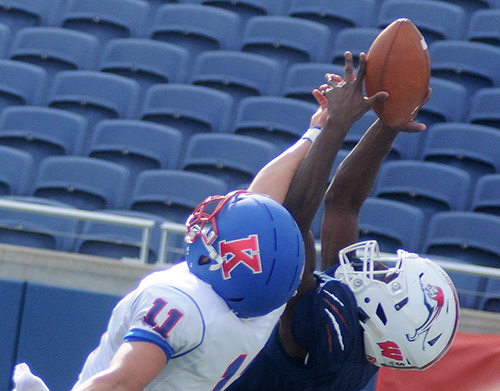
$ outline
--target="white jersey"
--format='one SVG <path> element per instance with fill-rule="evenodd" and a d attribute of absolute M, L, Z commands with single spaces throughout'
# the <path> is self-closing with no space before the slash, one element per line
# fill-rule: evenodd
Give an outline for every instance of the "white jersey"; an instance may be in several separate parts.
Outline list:
<path fill-rule="evenodd" d="M 158 376 L 144 389 L 148 391 L 223 390 L 238 377 L 265 344 L 284 309 L 284 306 L 263 317 L 248 319 L 240 319 L 232 312 L 223 299 L 214 292 L 210 286 L 190 273 L 186 263 L 183 262 L 167 270 L 153 273 L 142 280 L 138 288 L 122 299 L 115 308 L 108 325 L 108 330 L 102 337 L 99 347 L 89 355 L 76 385 L 107 368 L 113 356 L 124 341 L 146 341 L 154 343 L 164 350 L 168 359 L 168 363 Z"/>

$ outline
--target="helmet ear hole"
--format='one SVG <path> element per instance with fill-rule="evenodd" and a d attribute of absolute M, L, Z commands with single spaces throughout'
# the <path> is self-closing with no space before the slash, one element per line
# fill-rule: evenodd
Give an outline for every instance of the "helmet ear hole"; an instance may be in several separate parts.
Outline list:
<path fill-rule="evenodd" d="M 207 256 L 205 255 L 201 255 L 198 261 L 198 263 L 200 266 L 209 264 L 211 263 L 211 259 Z"/>

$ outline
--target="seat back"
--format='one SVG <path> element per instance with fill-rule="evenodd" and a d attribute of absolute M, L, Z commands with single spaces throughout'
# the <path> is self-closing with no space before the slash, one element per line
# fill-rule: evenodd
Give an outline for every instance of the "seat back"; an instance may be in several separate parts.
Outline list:
<path fill-rule="evenodd" d="M 384 252 L 395 253 L 398 249 L 402 248 L 408 251 L 419 252 L 421 244 L 424 225 L 424 214 L 421 209 L 415 206 L 396 201 L 370 197 L 364 203 L 359 216 L 359 240 L 377 240 L 380 246 L 380 250 Z"/>
<path fill-rule="evenodd" d="M 149 39 L 131 38 L 115 39 L 108 42 L 104 48 L 104 52 L 98 66 L 101 71 L 112 73 L 128 77 L 134 79 L 140 83 L 142 91 L 144 91 L 153 84 L 164 83 L 182 83 L 186 81 L 187 74 L 187 70 L 192 60 L 189 52 L 186 48 L 176 45 L 155 41 Z"/>
<path fill-rule="evenodd" d="M 0 10 L 0 23 L 6 24 L 12 32 L 13 34 L 22 28 L 26 27 L 45 26 L 49 25 L 53 22 L 57 12 L 60 0 L 48 0 L 44 1 L 34 0 L 10 0 L 8 1 L 3 1 Z"/>
<path fill-rule="evenodd" d="M 470 184 L 470 175 L 465 171 L 458 168 L 436 163 L 412 160 L 400 160 L 383 163 L 372 195 L 378 197 L 407 203 L 419 207 L 425 214 L 428 221 L 435 212 L 450 210 L 465 210 L 469 198 Z"/>
<path fill-rule="evenodd" d="M 473 193 L 470 210 L 478 212 L 493 214 L 500 216 L 500 174 L 487 174 L 478 179 Z"/>
<path fill-rule="evenodd" d="M 487 87 L 500 86 L 500 76 L 496 64 L 500 62 L 500 48 L 487 44 L 462 40 L 444 40 L 437 41 L 429 45 L 429 52 L 431 60 L 431 76 L 447 79 L 461 83 L 467 88 L 469 98 L 479 89 Z"/>
<path fill-rule="evenodd" d="M 454 212 L 443 212 L 437 213 L 432 217 L 423 249 L 423 253 L 440 255 L 463 260 L 480 266 L 497 267 L 500 265 L 500 247 L 498 239 L 500 232 L 500 217 L 483 213 L 467 211 L 456 211 Z"/>
<path fill-rule="evenodd" d="M 34 158 L 28 152 L 7 146 L 0 145 L 0 195 L 22 195 L 27 193 L 35 172 L 35 165 Z"/>
<path fill-rule="evenodd" d="M 500 9 L 482 9 L 476 11 L 470 16 L 470 20 L 465 38 L 470 41 L 484 43 L 496 46 L 500 46 Z"/>
<path fill-rule="evenodd" d="M 281 88 L 281 69 L 278 62 L 270 58 L 255 54 L 236 51 L 207 51 L 197 56 L 192 75 L 190 79 L 190 84 L 205 86 L 229 93 L 233 97 L 236 105 L 244 98 L 249 96 L 272 95 L 277 95 Z"/>
<path fill-rule="evenodd" d="M 432 89 L 432 94 L 429 101 L 419 110 L 417 120 L 425 124 L 429 127 L 434 123 L 447 122 L 463 122 L 466 118 L 468 107 L 467 105 L 469 101 L 467 94 L 467 90 L 465 86 L 457 82 L 439 78 L 431 77 L 430 86 Z"/>
<path fill-rule="evenodd" d="M 187 218 L 202 201 L 209 196 L 214 195 L 225 195 L 228 191 L 227 185 L 223 180 L 199 173 L 190 172 L 179 170 L 146 170 L 139 174 L 135 184 L 133 193 L 129 202 L 128 208 L 135 211 L 139 211 L 156 215 L 177 223 L 184 223 Z"/>
<path fill-rule="evenodd" d="M 438 123 L 427 129 L 427 133 L 421 155 L 421 160 L 432 161 L 454 166 L 467 170 L 471 176 L 471 186 L 474 186 L 476 181 L 480 176 L 497 172 L 500 168 L 500 157 L 498 153 L 500 146 L 500 134 L 497 129 L 479 125 L 460 123 Z"/>
<path fill-rule="evenodd" d="M 183 137 L 180 130 L 170 127 L 149 122 L 136 120 L 103 120 L 97 124 L 87 152 L 88 156 L 119 163 L 128 167 L 133 178 L 145 169 L 171 169 L 178 167 Z"/>
<path fill-rule="evenodd" d="M 311 116 L 317 111 L 317 105 L 310 103 L 288 98 L 267 96 L 265 97 L 250 97 L 243 99 L 239 105 L 233 129 L 235 133 L 255 137 L 272 143 L 279 148 L 283 150 L 287 148 L 301 137 L 308 128 Z"/>
<path fill-rule="evenodd" d="M 52 155 L 77 155 L 82 152 L 83 144 L 87 131 L 87 121 L 85 117 L 68 111 L 40 106 L 11 106 L 4 109 L 0 115 L 0 144 L 27 151 L 33 156 L 37 164 L 45 157 Z"/>
<path fill-rule="evenodd" d="M 317 22 L 288 16 L 257 16 L 248 20 L 245 27 L 241 47 L 242 51 L 263 55 L 278 60 L 284 69 L 294 63 L 307 62 L 321 62 L 326 61 L 330 38 L 330 31 L 327 26 Z"/>
<path fill-rule="evenodd" d="M 470 111 L 467 120 L 470 123 L 493 127 L 500 129 L 500 88 L 485 88 L 477 91 L 472 97 Z"/>
<path fill-rule="evenodd" d="M 84 32 L 91 34 L 97 37 L 102 45 L 111 39 L 118 38 L 140 37 L 146 27 L 147 19 L 149 15 L 150 7 L 148 3 L 140 0 L 68 0 L 59 20 L 59 26 Z"/>
<path fill-rule="evenodd" d="M 354 2 L 347 0 L 341 0 L 333 2 L 326 0 L 291 0 L 288 11 L 288 15 L 309 20 L 323 24 L 328 27 L 332 34 L 332 38 L 340 31 L 346 28 L 358 27 L 367 27 L 372 26 L 372 20 L 375 10 L 376 1 L 370 0 L 365 0 Z"/>
<path fill-rule="evenodd" d="M 241 21 L 237 13 L 219 8 L 206 5 L 194 4 L 164 4 L 158 8 L 156 15 L 148 32 L 148 37 L 154 40 L 158 40 L 181 46 L 186 47 L 194 58 L 200 53 L 207 50 L 232 50 L 237 48 Z"/>
<path fill-rule="evenodd" d="M 185 141 L 193 135 L 201 132 L 224 132 L 228 130 L 233 108 L 233 98 L 228 93 L 207 87 L 182 84 L 154 85 L 147 90 L 143 105 L 139 114 L 139 119 L 158 123 L 182 130 Z"/>
<path fill-rule="evenodd" d="M 30 63 L 44 68 L 47 72 L 51 79 L 58 72 L 64 70 L 90 70 L 94 68 L 99 46 L 99 41 L 94 35 L 62 28 L 50 27 L 32 27 L 21 29 L 14 37 L 9 53 L 11 59 Z"/>
<path fill-rule="evenodd" d="M 223 180 L 228 184 L 230 190 L 241 188 L 242 184 L 248 184 L 262 167 L 278 155 L 279 150 L 271 143 L 246 136 L 230 134 L 199 134 L 194 136 L 189 140 L 187 150 L 181 167 L 184 170 L 193 171 L 214 176 Z"/>
<path fill-rule="evenodd" d="M 45 97 L 47 81 L 47 72 L 42 68 L 38 66 L 22 62 L 10 60 L 0 60 L 0 110 L 8 106 L 15 105 L 38 105 L 42 104 Z"/>
<path fill-rule="evenodd" d="M 133 118 L 136 114 L 140 88 L 138 82 L 122 76 L 94 71 L 63 71 L 56 74 L 48 99 L 47 106 L 72 111 L 85 116 L 89 123 L 89 129 L 91 130 L 100 119 L 112 119 Z"/>
<path fill-rule="evenodd" d="M 438 2 L 427 0 L 418 1 L 418 2 L 406 0 L 387 0 L 382 3 L 376 23 L 378 27 L 384 28 L 397 19 L 403 17 L 409 18 L 418 28 L 424 36 L 428 45 L 437 40 L 458 40 L 463 39 L 465 30 L 466 18 L 466 14 L 463 8 L 459 6 L 445 2 Z"/>
<path fill-rule="evenodd" d="M 80 209 L 92 210 L 123 207 L 129 184 L 130 172 L 126 167 L 119 164 L 94 158 L 79 156 L 52 156 L 44 159 L 41 163 L 32 191 L 32 195 L 56 200 L 70 204 Z"/>

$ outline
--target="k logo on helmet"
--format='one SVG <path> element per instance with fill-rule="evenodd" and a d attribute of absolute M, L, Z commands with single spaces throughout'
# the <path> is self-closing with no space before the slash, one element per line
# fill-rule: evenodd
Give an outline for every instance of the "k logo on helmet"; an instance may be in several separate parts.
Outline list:
<path fill-rule="evenodd" d="M 224 279 L 228 279 L 231 278 L 231 273 L 238 265 L 243 264 L 255 273 L 262 273 L 262 267 L 259 246 L 258 235 L 251 235 L 246 238 L 229 241 L 219 241 L 219 253 L 223 259 L 222 270 Z"/>

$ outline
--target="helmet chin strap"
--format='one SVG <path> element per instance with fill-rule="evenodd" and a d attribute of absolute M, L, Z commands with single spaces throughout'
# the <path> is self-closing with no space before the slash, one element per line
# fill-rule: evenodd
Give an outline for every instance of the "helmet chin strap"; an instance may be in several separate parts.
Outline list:
<path fill-rule="evenodd" d="M 210 265 L 209 270 L 213 271 L 221 268 L 224 261 L 223 259 L 213 246 L 208 244 L 203 240 L 202 241 L 209 254 L 209 257 L 217 262 L 218 263 Z"/>

